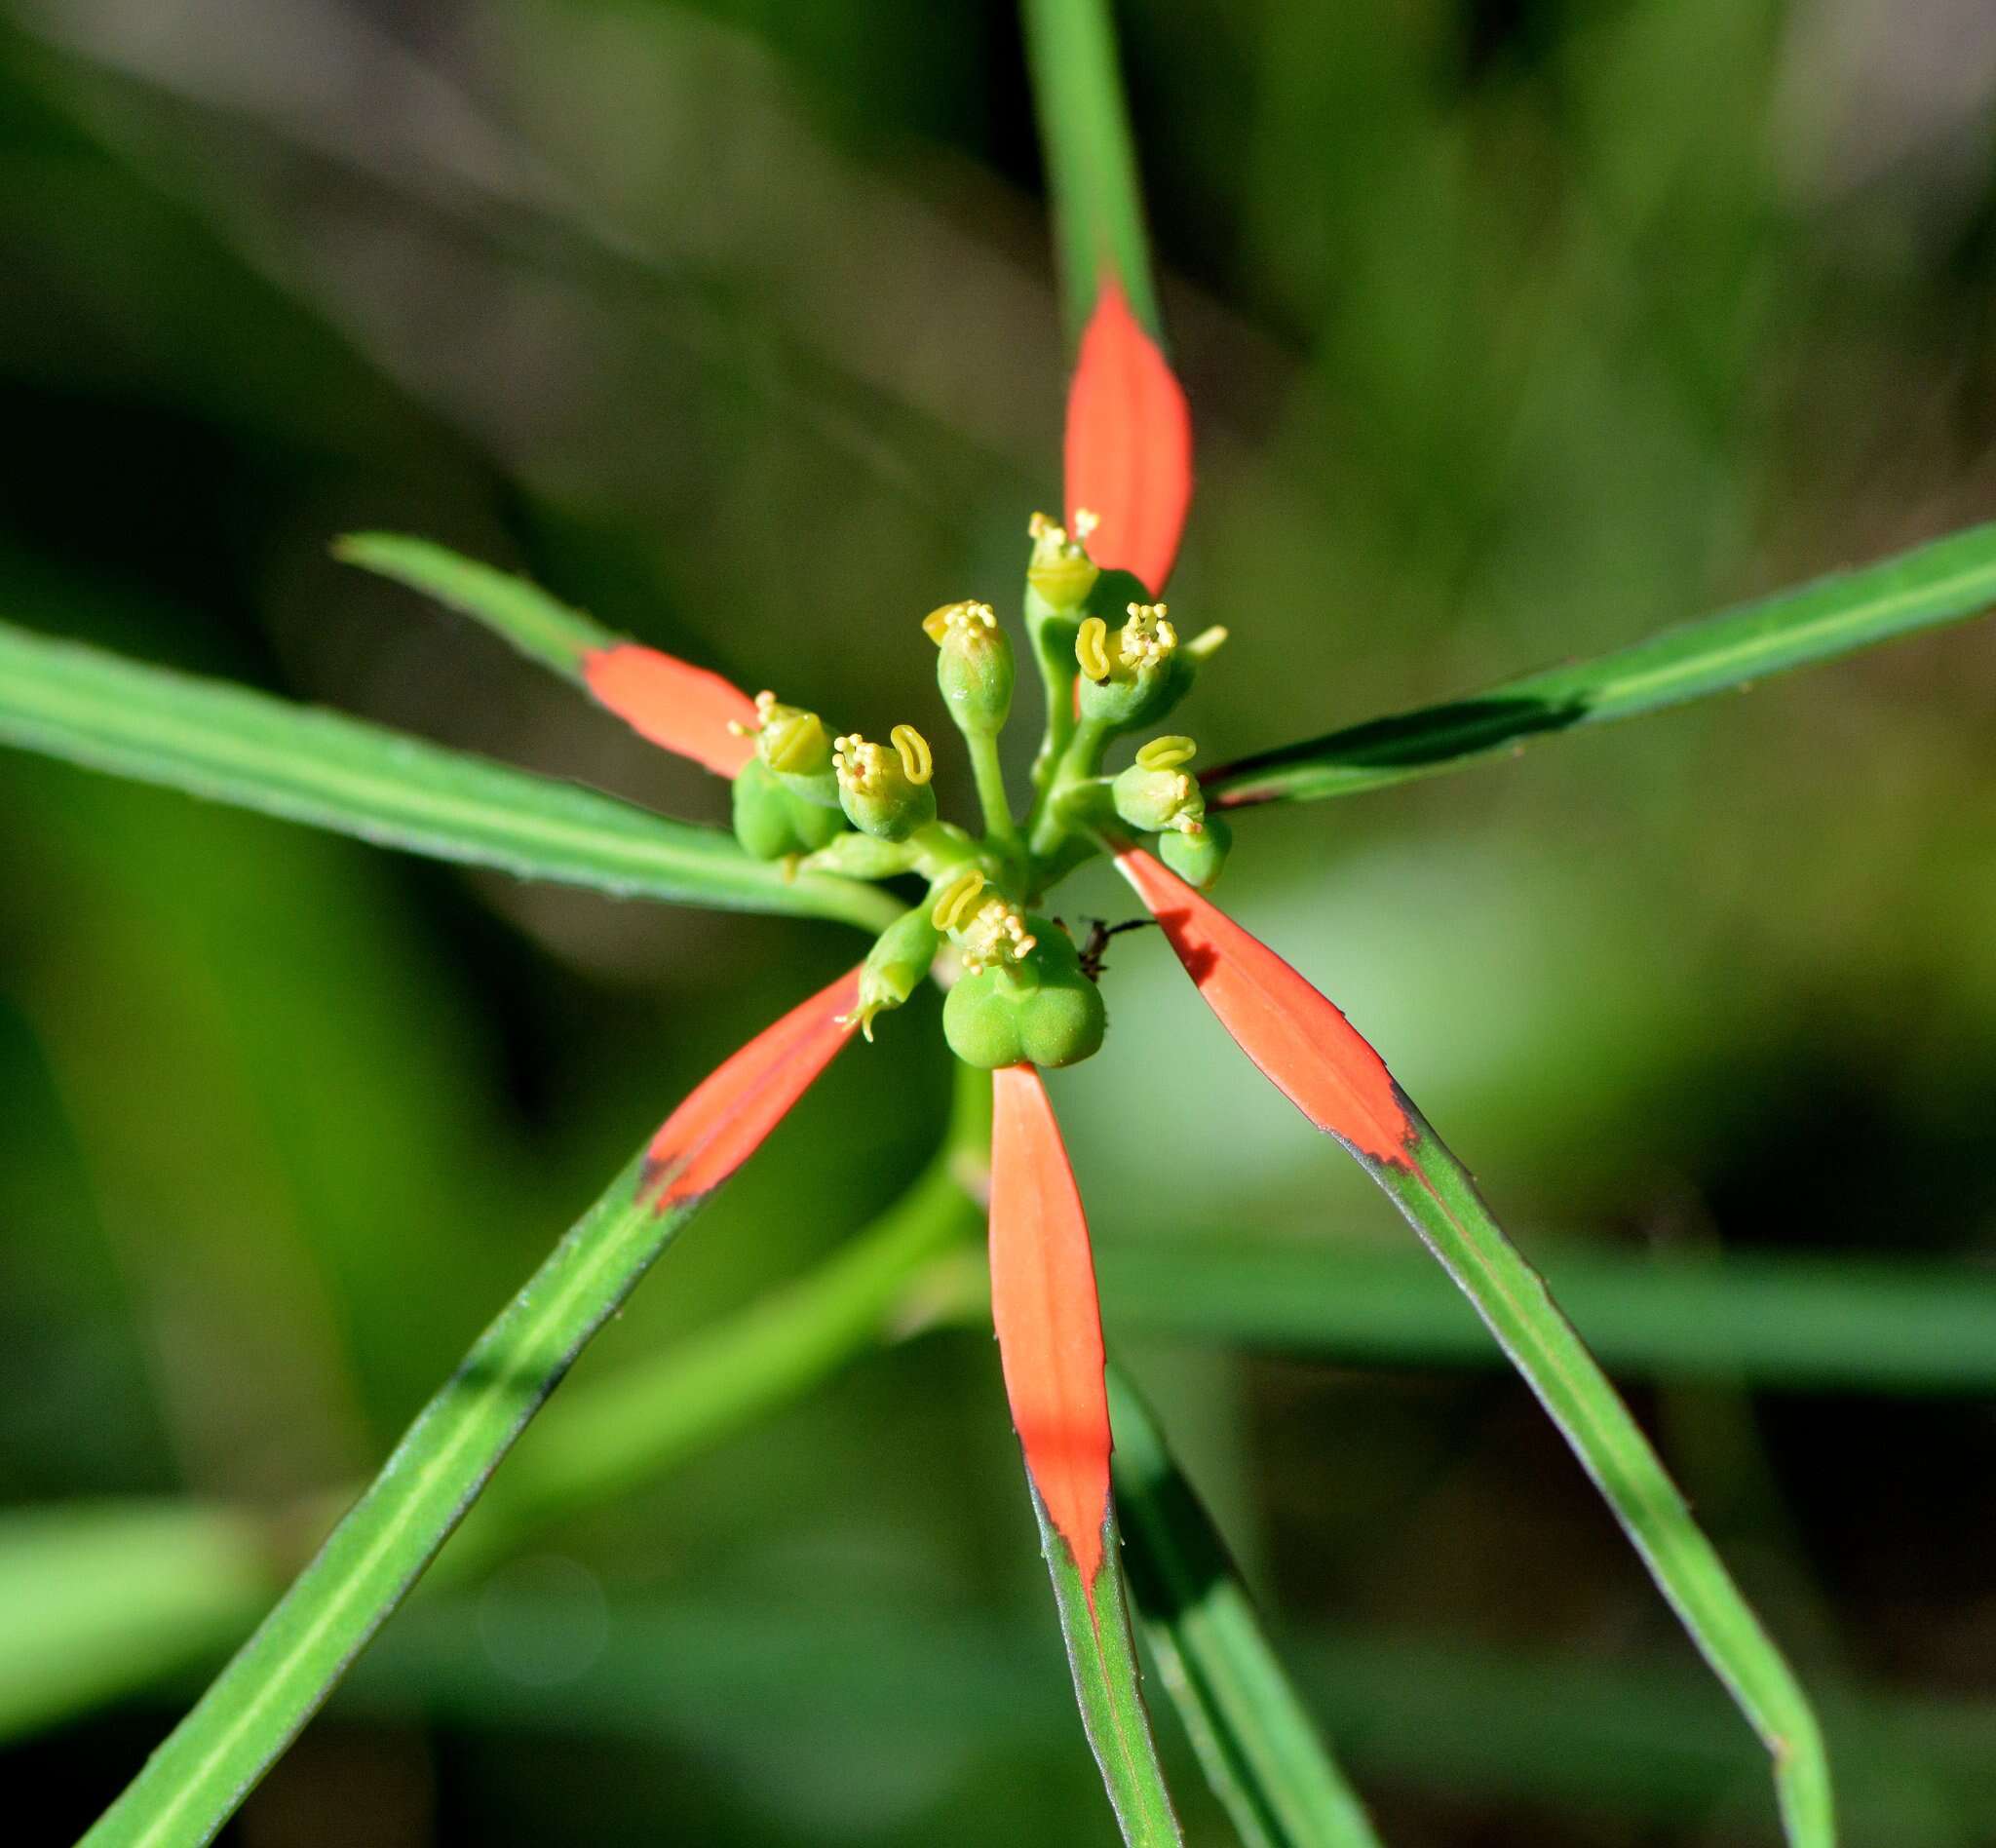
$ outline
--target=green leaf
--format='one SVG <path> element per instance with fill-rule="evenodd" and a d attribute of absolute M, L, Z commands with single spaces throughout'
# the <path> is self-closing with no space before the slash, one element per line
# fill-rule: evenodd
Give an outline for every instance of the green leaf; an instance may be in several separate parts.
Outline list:
<path fill-rule="evenodd" d="M 584 614 L 565 605 L 526 578 L 505 572 L 422 538 L 383 532 L 365 532 L 344 536 L 331 548 L 336 558 L 407 586 L 488 626 L 524 654 L 580 683 L 582 658 L 590 652 L 614 645 L 621 637 Z"/>
<path fill-rule="evenodd" d="M 1092 1582 L 1084 1578 L 1066 1540 L 1051 1518 L 1037 1489 L 1029 1486 L 1082 1718 L 1127 1848 L 1177 1848 L 1183 1840 L 1158 1759 L 1145 1707 L 1119 1558 L 1122 1544 L 1113 1505 L 1105 1518 L 1103 1557 Z"/>
<path fill-rule="evenodd" d="M 1603 1363 L 1616 1371 L 1668 1379 L 1708 1377 L 1785 1387 L 1909 1394 L 1984 1393 L 1996 1388 L 1996 1278 L 1953 1265 L 1724 1253 L 1704 1258 L 1622 1254 L 1582 1245 L 1555 1246 L 1561 1301 Z M 1419 1254 L 1340 1241 L 1323 1247 L 1203 1235 L 1102 1243 L 1096 1252 L 1111 1328 L 1138 1334 L 1330 1356 L 1343 1362 L 1468 1366 L 1498 1364 L 1486 1333 L 1457 1292 Z"/>
<path fill-rule="evenodd" d="M 1105 266 L 1115 274 L 1133 312 L 1155 338 L 1163 336 L 1150 264 L 1137 170 L 1119 68 L 1113 20 L 1106 0 L 1024 0 L 1023 13 L 1032 83 L 1061 261 L 1063 317 L 1071 342 L 1078 340 L 1093 311 L 1097 285 Z"/>
<path fill-rule="evenodd" d="M 1156 1423 L 1132 1384 L 1112 1366 L 1108 1379 L 1115 1434 L 1114 1480 L 1128 1538 L 1127 1570 L 1150 1647 L 1211 1785 L 1248 1848 L 1380 1848 L 1361 1801 L 1344 1778 L 1277 1658 L 1222 1539 L 1168 1451 Z"/>
<path fill-rule="evenodd" d="M 1209 804 L 1220 807 L 1323 799 L 1425 776 L 1549 733 L 1661 710 L 1977 613 L 1996 601 L 1996 524 L 1984 524 L 1863 568 L 1842 573 L 1679 627 L 1593 661 L 1525 675 L 1471 697 L 1361 724 L 1215 769 L 1202 780 Z"/>
<path fill-rule="evenodd" d="M 655 1206 L 642 1157 L 633 1160 L 476 1344 L 459 1369 L 423 1410 L 373 1482 L 257 1631 L 84 1839 L 89 1848 L 190 1848 L 209 1841 L 328 1694 L 348 1666 L 408 1591 L 576 1356 L 710 1195 Z"/>
<path fill-rule="evenodd" d="M 1817 1719 L 1801 1686 L 1740 1592 L 1634 1419 L 1553 1298 L 1545 1282 L 1504 1235 L 1463 1168 L 1409 1104 L 1412 1135 L 1403 1161 L 1385 1161 L 1355 1151 L 1471 1302 L 1570 1444 L 1706 1659 L 1752 1724 L 1771 1755 L 1783 1821 L 1793 1848 L 1833 1848 L 1835 1832 L 1827 1763 Z"/>
<path fill-rule="evenodd" d="M 55 640 L 0 623 L 0 740 L 88 766 L 355 835 L 381 845 L 615 894 L 717 907 L 820 916 L 877 931 L 901 912 L 887 896 L 850 881 L 807 872 L 787 880 L 781 866 L 751 861 L 725 833 L 665 819 L 596 792 L 436 746 L 336 713 L 298 706 L 258 692 L 133 662 L 84 644 Z"/>

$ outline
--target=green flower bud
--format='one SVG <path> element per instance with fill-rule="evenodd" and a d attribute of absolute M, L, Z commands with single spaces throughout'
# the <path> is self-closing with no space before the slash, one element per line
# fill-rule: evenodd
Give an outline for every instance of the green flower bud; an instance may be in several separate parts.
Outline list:
<path fill-rule="evenodd" d="M 1199 891 L 1208 891 L 1217 882 L 1232 845 L 1232 829 L 1222 816 L 1208 814 L 1199 832 L 1164 832 L 1159 839 L 1159 853 L 1165 864 Z"/>
<path fill-rule="evenodd" d="M 1081 968 L 1077 948 L 1063 931 L 1044 917 L 1022 917 L 1002 900 L 988 900 L 953 934 L 963 945 L 966 973 L 951 989 L 944 1005 L 943 1029 L 952 1051 L 965 1062 L 987 1070 L 1023 1061 L 1051 1068 L 1076 1063 L 1099 1050 L 1106 1028 L 1106 1012 L 1097 987 Z"/>
<path fill-rule="evenodd" d="M 1075 657 L 1082 674 L 1078 685 L 1080 715 L 1121 730 L 1133 729 L 1161 717 L 1180 698 L 1188 683 L 1181 674 L 1176 631 L 1168 618 L 1167 604 L 1131 601 L 1122 627 L 1112 631 L 1099 614 L 1083 619 L 1075 638 Z"/>
<path fill-rule="evenodd" d="M 1116 813 L 1127 825 L 1147 831 L 1174 830 L 1192 835 L 1200 831 L 1205 808 L 1197 781 L 1180 767 L 1196 754 L 1193 740 L 1182 736 L 1168 736 L 1149 741 L 1136 752 L 1136 761 L 1114 779 L 1111 788 Z"/>
<path fill-rule="evenodd" d="M 735 835 L 746 851 L 758 860 L 776 860 L 789 855 L 815 852 L 844 831 L 844 817 L 835 809 L 825 809 L 794 793 L 758 758 L 749 760 L 735 778 L 732 789 L 732 817 Z"/>
<path fill-rule="evenodd" d="M 839 803 L 831 739 L 818 714 L 778 702 L 767 689 L 755 696 L 756 719 L 754 730 L 758 757 L 794 793 L 826 809 L 837 810 Z"/>
<path fill-rule="evenodd" d="M 927 905 L 910 909 L 879 936 L 861 970 L 857 1007 L 847 1020 L 860 1026 L 869 1043 L 873 1038 L 872 1021 L 879 1013 L 902 1007 L 928 974 L 940 945 L 941 936 L 931 920 Z"/>
<path fill-rule="evenodd" d="M 933 757 L 926 741 L 912 726 L 902 724 L 892 729 L 891 748 L 869 743 L 856 733 L 834 740 L 834 765 L 840 802 L 848 818 L 863 831 L 888 841 L 902 841 L 936 819 L 938 806 L 932 787 Z"/>
<path fill-rule="evenodd" d="M 1034 513 L 1027 528 L 1034 543 L 1026 583 L 1054 614 L 1068 615 L 1078 612 L 1096 583 L 1100 571 L 1087 556 L 1086 541 L 1097 521 L 1093 514 L 1077 509 L 1072 533 L 1041 513 Z"/>
<path fill-rule="evenodd" d="M 993 737 L 1002 729 L 1009 714 L 1015 680 L 1015 666 L 1011 644 L 989 605 L 970 600 L 941 606 L 924 620 L 923 629 L 939 646 L 938 682 L 953 721 L 967 737 Z"/>

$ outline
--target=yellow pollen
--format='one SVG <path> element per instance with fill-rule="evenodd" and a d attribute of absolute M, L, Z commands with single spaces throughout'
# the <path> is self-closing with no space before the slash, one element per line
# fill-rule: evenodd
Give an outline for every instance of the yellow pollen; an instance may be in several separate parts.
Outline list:
<path fill-rule="evenodd" d="M 1022 916 L 1004 900 L 995 898 L 985 902 L 968 923 L 959 927 L 964 967 L 967 973 L 975 976 L 992 967 L 1019 963 L 1036 945 L 1037 940 L 1026 931 Z"/>
<path fill-rule="evenodd" d="M 1100 523 L 1098 515 L 1088 509 L 1076 508 L 1073 517 L 1073 532 L 1076 542 L 1085 543 Z"/>

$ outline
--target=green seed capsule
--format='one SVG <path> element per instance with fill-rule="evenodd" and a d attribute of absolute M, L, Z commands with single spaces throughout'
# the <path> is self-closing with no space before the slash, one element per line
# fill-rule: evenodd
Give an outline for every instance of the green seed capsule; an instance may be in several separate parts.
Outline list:
<path fill-rule="evenodd" d="M 732 821 L 737 839 L 750 856 L 765 861 L 817 851 L 844 830 L 844 817 L 835 809 L 825 809 L 795 794 L 758 759 L 751 759 L 734 779 L 732 793 Z"/>
<path fill-rule="evenodd" d="M 1199 891 L 1209 891 L 1217 882 L 1232 845 L 1232 834 L 1230 825 L 1219 815 L 1206 814 L 1200 833 L 1165 832 L 1159 838 L 1159 853 L 1165 864 Z"/>
<path fill-rule="evenodd" d="M 1030 946 L 1015 961 L 990 964 L 959 980 L 944 1004 L 944 1034 L 954 1054 L 965 1062 L 987 1070 L 1023 1061 L 1051 1068 L 1079 1062 L 1100 1049 L 1106 1029 L 1106 1012 L 1097 987 L 1081 969 L 1077 949 L 1066 934 L 1045 917 L 1026 918 Z"/>
<path fill-rule="evenodd" d="M 926 617 L 922 628 L 939 646 L 938 683 L 953 721 L 967 737 L 995 737 L 1009 716 L 1016 673 L 1012 647 L 989 605 L 970 600 L 942 606 Z"/>

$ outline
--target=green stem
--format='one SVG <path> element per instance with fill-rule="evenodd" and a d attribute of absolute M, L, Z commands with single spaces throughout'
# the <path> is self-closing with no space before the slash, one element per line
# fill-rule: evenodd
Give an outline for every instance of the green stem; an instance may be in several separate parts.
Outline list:
<path fill-rule="evenodd" d="M 982 734 L 965 734 L 977 790 L 988 839 L 1014 868 L 1022 868 L 1025 849 L 1006 792 L 996 737 Z"/>
<path fill-rule="evenodd" d="M 1034 657 L 1045 690 L 1045 726 L 1031 774 L 1036 795 L 1028 817 L 1028 832 L 1039 818 L 1056 766 L 1065 750 L 1075 725 L 1075 665 L 1073 652 L 1078 626 L 1076 618 L 1057 615 L 1029 586 L 1026 596 L 1026 617 Z"/>
<path fill-rule="evenodd" d="M 1102 754 L 1112 734 L 1109 724 L 1098 718 L 1084 718 L 1074 722 L 1072 732 L 1050 780 L 1029 837 L 1029 848 L 1036 864 L 1044 862 L 1078 832 L 1076 816 L 1067 811 L 1067 798 L 1098 779 Z"/>

